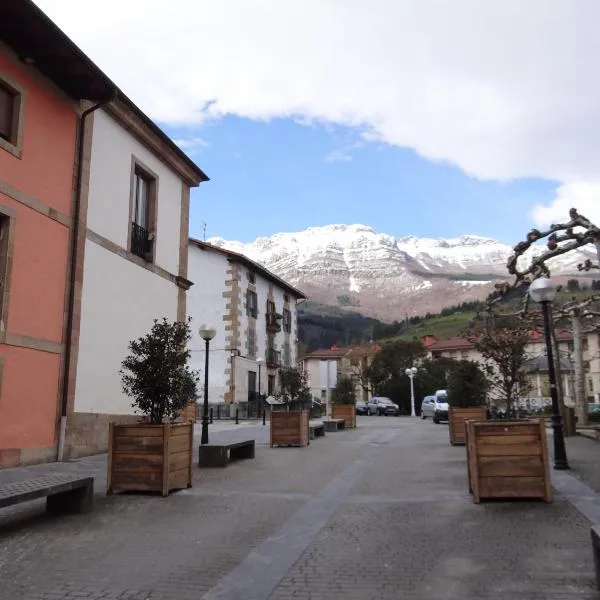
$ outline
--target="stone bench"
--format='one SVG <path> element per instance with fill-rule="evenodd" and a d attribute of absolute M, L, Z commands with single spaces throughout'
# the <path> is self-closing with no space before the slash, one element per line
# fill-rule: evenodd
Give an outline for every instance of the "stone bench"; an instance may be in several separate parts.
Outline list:
<path fill-rule="evenodd" d="M 200 445 L 199 450 L 199 467 L 225 467 L 232 461 L 244 459 L 251 459 L 255 458 L 255 439 L 240 442 L 230 443 Z"/>
<path fill-rule="evenodd" d="M 325 435 L 325 427 L 324 423 L 317 423 L 315 424 L 311 424 L 309 427 L 310 438 L 311 440 L 316 438 L 317 437 L 324 437 Z"/>
<path fill-rule="evenodd" d="M 328 419 L 323 421 L 325 427 L 325 431 L 332 432 L 345 429 L 345 419 Z"/>
<path fill-rule="evenodd" d="M 46 511 L 53 514 L 64 514 L 91 511 L 93 504 L 93 477 L 86 476 L 57 474 L 16 482 L 0 484 L 0 508 L 46 497 Z"/>

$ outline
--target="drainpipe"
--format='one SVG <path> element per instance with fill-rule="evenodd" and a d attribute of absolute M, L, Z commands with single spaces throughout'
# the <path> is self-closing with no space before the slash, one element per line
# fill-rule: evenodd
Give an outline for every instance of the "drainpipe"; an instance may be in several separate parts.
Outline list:
<path fill-rule="evenodd" d="M 85 110 L 81 115 L 78 128 L 77 167 L 75 193 L 75 202 L 73 214 L 73 222 L 72 239 L 69 262 L 70 266 L 69 291 L 67 305 L 67 326 L 65 338 L 66 342 L 62 378 L 61 411 L 57 457 L 58 462 L 63 462 L 66 431 L 70 369 L 70 365 L 72 350 L 73 317 L 74 313 L 76 268 L 78 256 L 78 242 L 80 226 L 83 159 L 85 136 L 85 128 L 86 118 L 92 113 L 117 97 L 119 91 L 115 90 L 111 98 L 98 103 Z"/>

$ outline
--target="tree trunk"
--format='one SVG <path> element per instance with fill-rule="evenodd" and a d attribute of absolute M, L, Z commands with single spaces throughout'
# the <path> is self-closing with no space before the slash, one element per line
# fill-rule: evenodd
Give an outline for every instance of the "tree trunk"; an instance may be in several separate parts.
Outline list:
<path fill-rule="evenodd" d="M 557 376 L 557 389 L 559 409 L 564 423 L 566 422 L 566 415 L 564 398 L 565 398 L 563 382 L 563 379 L 560 366 L 561 364 L 558 344 L 557 340 L 555 327 L 552 327 L 551 333 L 551 337 L 553 353 L 553 359 Z M 563 427 L 565 437 L 571 434 L 567 427 Z"/>
<path fill-rule="evenodd" d="M 583 340 L 582 325 L 580 315 L 574 311 L 571 315 L 571 319 L 574 351 L 573 352 L 574 360 L 575 382 L 575 411 L 577 418 L 577 425 L 588 425 L 588 417 L 585 382 L 585 373 L 583 365 Z"/>

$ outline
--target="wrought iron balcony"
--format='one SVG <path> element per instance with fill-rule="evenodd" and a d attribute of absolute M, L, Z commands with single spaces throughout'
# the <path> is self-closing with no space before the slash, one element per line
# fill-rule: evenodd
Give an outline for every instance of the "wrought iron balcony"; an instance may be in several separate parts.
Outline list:
<path fill-rule="evenodd" d="M 281 364 L 281 352 L 270 348 L 268 348 L 266 354 L 266 363 L 267 367 L 272 368 L 278 368 Z"/>
<path fill-rule="evenodd" d="M 153 235 L 147 230 L 136 223 L 132 221 L 131 240 L 131 252 L 134 254 L 147 261 L 152 261 L 152 257 Z"/>

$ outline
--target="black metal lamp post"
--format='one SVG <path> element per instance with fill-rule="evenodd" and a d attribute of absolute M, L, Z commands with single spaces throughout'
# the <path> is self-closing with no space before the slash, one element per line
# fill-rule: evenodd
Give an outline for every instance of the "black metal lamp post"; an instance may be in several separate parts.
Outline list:
<path fill-rule="evenodd" d="M 554 450 L 554 470 L 565 470 L 569 469 L 564 439 L 563 423 L 558 401 L 555 366 L 553 356 L 551 330 L 552 326 L 550 316 L 551 304 L 556 294 L 556 289 L 551 280 L 543 276 L 530 283 L 529 294 L 532 300 L 541 304 L 544 321 L 545 337 L 551 398 L 552 402 L 552 419 Z"/>
<path fill-rule="evenodd" d="M 266 419 L 265 414 L 265 407 L 264 402 L 261 395 L 261 368 L 264 361 L 262 357 L 256 359 L 258 367 L 258 397 L 260 404 L 261 409 L 262 407 L 262 417 L 263 425 L 267 424 L 265 420 Z"/>
<path fill-rule="evenodd" d="M 216 328 L 210 325 L 204 324 L 199 329 L 199 334 L 205 342 L 205 366 L 204 389 L 204 394 L 203 413 L 201 423 L 201 445 L 206 445 L 209 441 L 208 429 L 209 421 L 208 389 L 209 373 L 209 346 L 210 340 L 214 338 L 216 334 Z"/>

